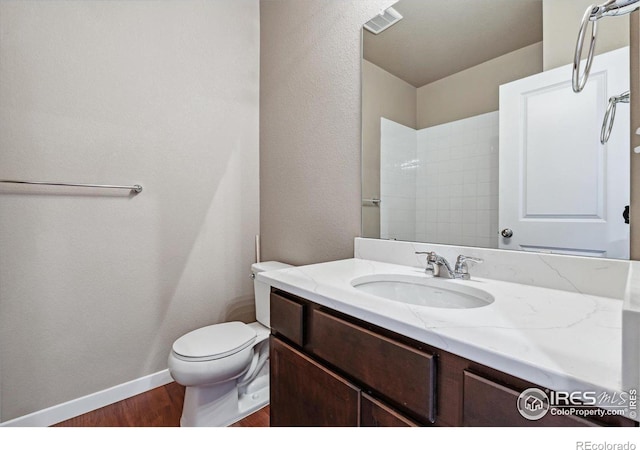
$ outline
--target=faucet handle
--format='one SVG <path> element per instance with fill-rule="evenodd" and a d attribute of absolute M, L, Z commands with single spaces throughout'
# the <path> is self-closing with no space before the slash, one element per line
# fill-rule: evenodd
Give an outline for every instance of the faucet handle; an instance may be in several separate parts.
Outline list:
<path fill-rule="evenodd" d="M 457 259 L 456 264 L 463 263 L 466 261 L 470 261 L 476 263 L 482 263 L 484 260 L 481 258 L 472 257 L 463 255 L 459 255 Z"/>
<path fill-rule="evenodd" d="M 467 261 L 477 263 L 482 263 L 484 260 L 480 258 L 471 257 L 463 255 L 459 255 L 456 261 L 455 268 L 455 272 L 456 278 L 460 278 L 466 280 L 470 280 L 470 275 L 468 269 Z"/>
<path fill-rule="evenodd" d="M 437 272 L 439 268 L 433 264 L 436 260 L 436 253 L 434 252 L 417 252 L 416 250 L 415 254 L 418 255 L 427 255 L 427 259 L 426 257 L 427 264 L 425 268 L 425 272 L 427 275 L 436 276 L 439 274 Z"/>
<path fill-rule="evenodd" d="M 422 254 L 427 255 L 427 261 L 430 262 L 436 262 L 437 258 L 437 254 L 433 251 L 429 251 L 431 252 L 415 252 L 415 254 Z"/>

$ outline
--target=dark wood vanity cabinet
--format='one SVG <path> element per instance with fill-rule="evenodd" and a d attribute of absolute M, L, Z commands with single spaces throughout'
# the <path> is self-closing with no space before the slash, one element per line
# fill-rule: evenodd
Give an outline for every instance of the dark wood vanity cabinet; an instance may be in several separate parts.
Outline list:
<path fill-rule="evenodd" d="M 270 342 L 271 378 L 278 381 L 271 384 L 271 397 L 270 418 L 271 426 L 358 426 L 359 420 L 360 389 L 318 363 L 303 353 L 277 338 L 272 338 Z"/>
<path fill-rule="evenodd" d="M 361 397 L 360 427 L 418 427 L 420 424 L 399 413 L 375 398 L 363 393 Z"/>
<path fill-rule="evenodd" d="M 312 308 L 309 315 L 311 325 L 306 337 L 305 350 L 347 376 L 386 402 L 424 422 L 433 422 L 435 418 L 435 361 L 433 355 L 407 345 L 337 317 L 322 310 Z"/>
<path fill-rule="evenodd" d="M 463 426 L 494 426 L 498 425 L 506 427 L 594 427 L 601 425 L 577 416 L 559 416 L 548 414 L 538 420 L 532 421 L 523 417 L 515 407 L 520 391 L 512 389 L 506 386 L 469 372 L 464 371 Z M 513 408 L 505 408 L 504 405 L 513 405 Z"/>
<path fill-rule="evenodd" d="M 282 292 L 273 292 L 271 296 L 270 385 L 270 426 L 416 426 L 435 419 L 434 391 L 434 363 L 433 356 L 357 325 L 327 312 L 318 306 Z"/>
<path fill-rule="evenodd" d="M 553 416 L 549 414 L 537 421 L 530 421 L 521 416 L 516 407 L 517 398 L 524 389 L 537 386 L 512 376 L 413 340 L 274 288 L 271 293 L 270 384 L 270 404 L 271 426 L 546 426 L 638 426 L 637 422 L 618 416 L 608 416 L 595 421 L 573 416 Z"/>

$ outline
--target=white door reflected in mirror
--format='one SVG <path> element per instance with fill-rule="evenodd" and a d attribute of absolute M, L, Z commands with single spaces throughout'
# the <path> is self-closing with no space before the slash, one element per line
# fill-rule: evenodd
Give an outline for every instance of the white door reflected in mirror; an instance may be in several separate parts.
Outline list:
<path fill-rule="evenodd" d="M 629 225 L 625 223 L 623 212 L 629 203 L 630 170 L 629 143 L 630 111 L 628 107 L 618 107 L 615 126 L 607 143 L 602 146 L 599 136 L 608 98 L 629 88 L 629 48 L 623 48 L 595 57 L 587 87 L 577 96 L 571 89 L 570 66 L 564 66 L 500 86 L 500 128 L 499 229 L 512 229 L 514 234 L 499 239 L 499 248 L 519 250 L 625 259 L 629 259 Z"/>

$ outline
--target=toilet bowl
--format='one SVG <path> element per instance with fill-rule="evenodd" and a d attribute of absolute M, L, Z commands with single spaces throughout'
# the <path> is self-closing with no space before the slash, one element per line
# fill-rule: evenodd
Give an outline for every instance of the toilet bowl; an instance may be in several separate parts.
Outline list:
<path fill-rule="evenodd" d="M 252 264 L 257 322 L 246 324 L 239 322 L 229 322 L 207 326 L 187 333 L 174 342 L 168 361 L 169 372 L 176 382 L 186 387 L 181 426 L 227 426 L 265 406 L 269 400 L 268 338 L 270 333 L 269 322 L 269 286 L 255 279 L 255 274 L 262 271 L 283 269 L 292 266 L 274 261 Z"/>

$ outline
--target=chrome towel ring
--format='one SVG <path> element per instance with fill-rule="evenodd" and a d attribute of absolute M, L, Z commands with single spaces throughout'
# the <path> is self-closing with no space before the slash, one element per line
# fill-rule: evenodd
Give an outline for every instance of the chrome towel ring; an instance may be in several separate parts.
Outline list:
<path fill-rule="evenodd" d="M 595 52 L 595 48 L 597 37 L 597 21 L 603 17 L 610 16 L 615 16 L 628 14 L 638 9 L 640 0 L 609 0 L 600 5 L 592 5 L 587 8 L 583 16 L 580 27 L 576 44 L 573 64 L 572 83 L 573 92 L 580 93 L 584 88 L 588 79 Z M 589 22 L 592 22 L 591 37 L 587 59 L 582 76 L 580 73 L 580 66 L 582 53 L 587 29 Z"/>
<path fill-rule="evenodd" d="M 630 91 L 626 91 L 626 92 L 619 95 L 610 97 L 607 109 L 604 118 L 602 126 L 600 140 L 603 145 L 608 142 L 613 126 L 615 118 L 616 108 L 617 103 L 630 103 Z"/>
<path fill-rule="evenodd" d="M 578 93 L 583 90 L 587 82 L 594 56 L 597 36 L 597 21 L 591 21 L 591 15 L 592 11 L 595 7 L 595 5 L 590 5 L 584 13 L 581 23 L 576 44 L 573 64 L 572 81 L 572 87 L 574 92 Z M 580 68 L 581 58 L 586 32 L 589 22 L 592 22 L 591 33 L 591 38 L 589 46 L 589 50 L 583 74 L 580 76 Z"/>

